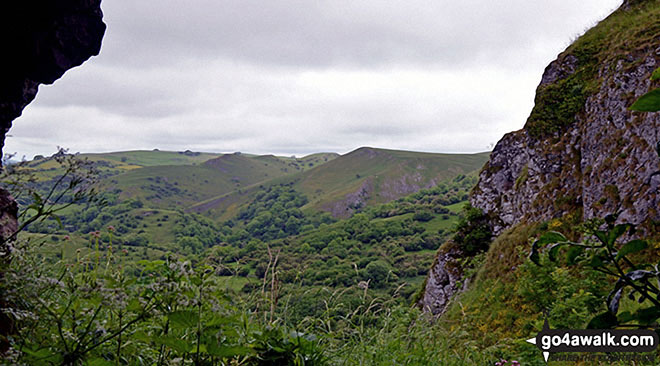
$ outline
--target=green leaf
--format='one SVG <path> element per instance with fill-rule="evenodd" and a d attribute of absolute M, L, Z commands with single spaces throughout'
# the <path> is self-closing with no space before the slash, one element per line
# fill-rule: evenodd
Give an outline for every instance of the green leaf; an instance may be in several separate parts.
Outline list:
<path fill-rule="evenodd" d="M 645 112 L 655 112 L 660 111 L 660 89 L 655 89 L 640 97 L 629 109 L 634 111 Z"/>
<path fill-rule="evenodd" d="M 549 231 L 541 236 L 536 242 L 539 246 L 555 243 L 568 241 L 566 237 L 562 234 L 558 232 L 554 231 Z"/>
<path fill-rule="evenodd" d="M 236 319 L 233 318 L 235 317 L 226 317 L 215 315 L 208 321 L 204 323 L 206 323 L 206 328 L 210 328 L 229 324 L 237 323 Z"/>
<path fill-rule="evenodd" d="M 650 324 L 654 322 L 660 318 L 660 308 L 655 306 L 646 308 L 640 309 L 634 314 L 635 319 L 641 324 L 646 325 Z"/>
<path fill-rule="evenodd" d="M 128 311 L 137 312 L 141 311 L 142 309 L 142 305 L 138 299 L 136 298 L 131 298 L 128 303 L 127 308 Z"/>
<path fill-rule="evenodd" d="M 148 334 L 143 331 L 138 331 L 134 333 L 133 334 L 131 338 L 132 338 L 138 341 L 140 341 L 146 343 L 150 343 L 155 340 L 154 339 L 151 335 Z"/>
<path fill-rule="evenodd" d="M 652 73 L 650 81 L 654 81 L 660 79 L 660 68 L 658 68 Z"/>
<path fill-rule="evenodd" d="M 568 251 L 567 254 L 566 259 L 566 263 L 569 265 L 573 265 L 576 263 L 576 259 L 584 252 L 585 248 L 581 246 L 571 246 Z"/>
<path fill-rule="evenodd" d="M 613 314 L 608 311 L 604 313 L 598 315 L 591 319 L 591 320 L 587 326 L 587 329 L 610 329 L 614 327 L 618 324 L 617 319 Z"/>
<path fill-rule="evenodd" d="M 594 233 L 599 240 L 603 245 L 607 245 L 608 240 L 607 237 L 607 233 L 603 231 L 599 230 L 598 230 Z"/>
<path fill-rule="evenodd" d="M 632 240 L 624 245 L 618 252 L 616 258 L 618 260 L 627 255 L 639 252 L 647 248 L 649 244 L 643 240 Z"/>
<path fill-rule="evenodd" d="M 564 246 L 568 244 L 566 243 L 556 243 L 550 247 L 548 254 L 551 261 L 555 262 L 557 261 L 557 257 L 559 253 L 559 249 Z"/>
<path fill-rule="evenodd" d="M 100 358 L 95 358 L 91 360 L 85 365 L 92 366 L 111 366 L 115 365 L 114 363 L 104 359 Z"/>
<path fill-rule="evenodd" d="M 34 205 L 39 206 L 41 206 L 43 203 L 43 201 L 41 197 L 38 193 L 34 192 L 31 193 L 31 194 L 34 201 Z"/>
<path fill-rule="evenodd" d="M 174 327 L 186 329 L 189 328 L 193 328 L 197 327 L 199 320 L 198 314 L 193 311 L 180 310 L 182 311 L 176 311 L 169 314 L 168 317 L 171 323 Z"/>
<path fill-rule="evenodd" d="M 619 313 L 617 317 L 619 323 L 626 323 L 631 321 L 635 319 L 634 318 L 632 314 L 628 311 L 624 311 L 624 312 Z"/>
<path fill-rule="evenodd" d="M 22 349 L 22 352 L 32 357 L 41 361 L 51 361 L 56 364 L 61 357 L 61 355 L 52 353 L 49 348 L 43 348 L 36 350 L 31 349 L 26 347 Z"/>
<path fill-rule="evenodd" d="M 617 225 L 608 232 L 607 241 L 608 247 L 612 247 L 618 238 L 623 235 L 626 231 L 630 229 L 632 226 L 631 224 L 621 224 Z"/>
<path fill-rule="evenodd" d="M 51 214 L 50 217 L 56 220 L 57 223 L 59 228 L 64 228 L 63 224 L 62 223 L 61 218 L 57 215 L 55 214 Z"/>
<path fill-rule="evenodd" d="M 206 345 L 206 349 L 208 354 L 215 357 L 228 358 L 232 358 L 238 356 L 242 356 L 250 354 L 253 351 L 249 348 L 240 346 L 229 346 L 221 345 L 216 342 L 207 342 Z"/>
<path fill-rule="evenodd" d="M 187 353 L 192 350 L 193 346 L 183 339 L 177 337 L 171 336 L 162 336 L 157 338 L 156 336 L 155 341 L 168 347 L 180 353 Z"/>
<path fill-rule="evenodd" d="M 529 257 L 530 260 L 537 265 L 540 265 L 539 248 L 548 244 L 552 244 L 560 242 L 566 242 L 567 238 L 562 234 L 554 231 L 550 231 L 543 234 L 543 235 L 533 242 L 531 250 Z M 551 256 L 552 259 L 552 253 Z"/>
<path fill-rule="evenodd" d="M 601 255 L 597 254 L 593 256 L 592 256 L 588 265 L 594 268 L 602 267 L 604 264 Z"/>

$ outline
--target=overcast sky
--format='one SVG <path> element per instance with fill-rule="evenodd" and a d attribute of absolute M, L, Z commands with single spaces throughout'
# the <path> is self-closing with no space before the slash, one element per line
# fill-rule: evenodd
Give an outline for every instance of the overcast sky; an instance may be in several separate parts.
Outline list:
<path fill-rule="evenodd" d="M 67 73 L 52 86 L 42 86 L 36 99 L 13 124 L 4 152 L 31 157 L 36 154 L 52 154 L 59 145 L 77 153 L 145 149 L 292 154 L 300 155 L 322 151 L 347 152 L 361 146 L 436 152 L 478 152 L 488 150 L 506 133 L 522 127 L 533 105 L 534 92 L 545 67 L 579 35 L 618 6 L 622 0 L 462 0 L 317 0 L 258 1 L 254 0 L 103 0 L 104 19 L 108 26 L 100 55 Z"/>

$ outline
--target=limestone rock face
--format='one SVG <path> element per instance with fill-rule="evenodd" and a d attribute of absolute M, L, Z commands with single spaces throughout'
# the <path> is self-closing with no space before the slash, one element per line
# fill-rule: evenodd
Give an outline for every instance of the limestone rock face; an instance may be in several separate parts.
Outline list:
<path fill-rule="evenodd" d="M 593 84 L 594 91 L 589 95 L 571 123 L 558 132 L 547 136 L 533 136 L 527 124 L 522 130 L 508 134 L 496 146 L 489 161 L 481 172 L 479 183 L 470 196 L 471 204 L 492 216 L 492 226 L 496 234 L 522 221 L 537 222 L 559 217 L 571 212 L 582 212 L 584 220 L 620 212 L 619 220 L 639 224 L 651 220 L 659 220 L 660 199 L 658 192 L 660 177 L 649 178 L 660 168 L 660 159 L 655 148 L 660 138 L 660 113 L 629 112 L 628 107 L 651 88 L 649 78 L 654 69 L 660 66 L 660 34 L 656 34 L 654 43 L 646 43 L 641 47 L 630 41 L 632 47 L 624 53 L 618 53 L 598 64 L 593 79 L 583 82 Z M 548 67 L 539 86 L 538 92 L 571 76 L 580 64 L 570 48 Z"/>
<path fill-rule="evenodd" d="M 488 215 L 493 233 L 497 235 L 518 224 L 540 222 L 570 214 L 582 219 L 600 218 L 613 213 L 619 213 L 618 221 L 641 224 L 639 234 L 660 222 L 660 175 L 652 175 L 660 169 L 660 158 L 655 150 L 660 138 L 660 113 L 631 112 L 627 109 L 639 97 L 658 85 L 650 82 L 650 75 L 660 64 L 660 2 L 653 0 L 626 0 L 619 9 L 581 37 L 546 68 L 537 90 L 534 109 L 523 129 L 507 134 L 499 141 L 479 175 L 479 182 L 470 195 L 470 203 Z M 428 277 L 424 295 L 420 305 L 435 314 L 442 313 L 451 299 L 460 289 L 461 280 L 459 271 L 446 271 L 457 265 L 456 255 L 448 255 L 441 249 Z"/>
<path fill-rule="evenodd" d="M 448 242 L 439 249 L 438 256 L 428 275 L 425 286 L 423 296 L 420 300 L 420 304 L 423 308 L 423 310 L 432 314 L 442 314 L 447 308 L 453 296 L 459 289 L 463 276 L 463 272 L 457 262 L 463 255 L 462 251 L 455 247 L 452 242 Z"/>

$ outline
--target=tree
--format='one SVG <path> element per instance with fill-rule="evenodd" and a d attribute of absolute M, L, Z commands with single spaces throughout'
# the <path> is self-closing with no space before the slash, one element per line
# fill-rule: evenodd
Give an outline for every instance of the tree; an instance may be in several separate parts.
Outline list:
<path fill-rule="evenodd" d="M 366 272 L 367 280 L 371 279 L 371 283 L 375 287 L 384 287 L 387 282 L 389 276 L 391 271 L 389 264 L 381 260 L 377 260 L 369 263 L 365 268 Z"/>

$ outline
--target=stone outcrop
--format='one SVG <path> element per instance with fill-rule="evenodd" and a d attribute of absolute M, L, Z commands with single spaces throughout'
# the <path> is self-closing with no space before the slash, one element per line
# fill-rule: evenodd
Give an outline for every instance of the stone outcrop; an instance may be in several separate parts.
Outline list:
<path fill-rule="evenodd" d="M 660 114 L 632 112 L 627 107 L 651 88 L 650 75 L 660 64 L 660 32 L 640 40 L 632 39 L 619 49 L 605 49 L 607 43 L 602 44 L 597 64 L 584 66 L 575 55 L 580 52 L 579 46 L 571 47 L 546 69 L 537 91 L 537 97 L 547 89 L 575 75 L 580 67 L 593 67 L 595 71 L 588 80 L 581 79 L 580 83 L 593 85 L 590 92 L 570 123 L 550 135 L 533 133 L 531 118 L 522 130 L 508 134 L 497 144 L 489 161 L 480 174 L 480 180 L 470 199 L 472 205 L 491 215 L 495 234 L 523 221 L 537 222 L 563 216 L 568 213 L 581 212 L 585 220 L 604 216 L 611 213 L 620 213 L 618 220 L 637 224 L 660 220 L 660 199 L 658 192 L 660 177 L 650 175 L 659 169 L 660 158 L 656 152 L 656 145 L 660 139 Z M 617 13 L 625 13 L 638 2 L 627 1 Z"/>
<path fill-rule="evenodd" d="M 569 214 L 578 215 L 585 220 L 619 212 L 619 221 L 640 224 L 641 230 L 657 230 L 657 223 L 660 219 L 659 175 L 652 176 L 660 167 L 660 158 L 655 150 L 660 138 L 660 113 L 631 112 L 628 108 L 636 99 L 658 85 L 652 85 L 650 75 L 660 64 L 660 2 L 648 0 L 628 0 L 615 12 L 581 37 L 546 68 L 537 90 L 534 109 L 523 129 L 508 134 L 499 141 L 479 176 L 479 182 L 470 195 L 470 203 L 488 215 L 492 231 L 496 234 L 522 223 L 542 222 Z M 455 256 L 448 256 L 441 250 L 429 276 L 421 305 L 436 314 L 441 313 L 460 287 L 460 277 L 449 281 L 438 281 L 452 274 L 445 269 L 456 266 Z"/>
<path fill-rule="evenodd" d="M 442 246 L 439 250 L 435 261 L 427 277 L 423 295 L 420 299 L 420 303 L 424 311 L 434 314 L 442 314 L 448 306 L 453 295 L 460 289 L 463 276 L 463 271 L 458 262 L 463 256 L 463 252 L 455 246 L 453 242 L 449 241 Z"/>

